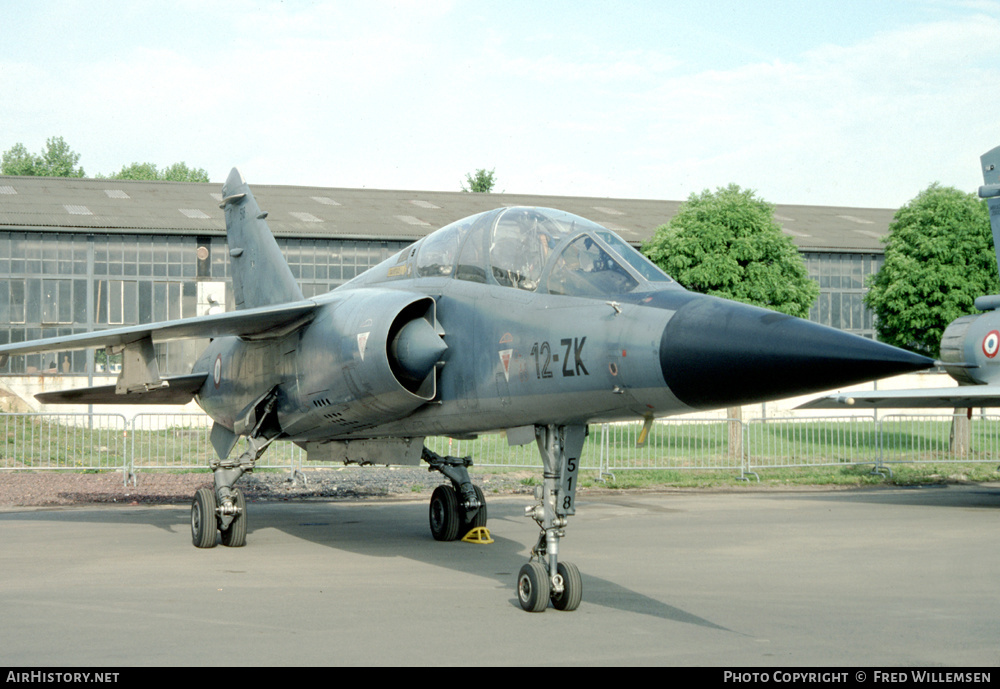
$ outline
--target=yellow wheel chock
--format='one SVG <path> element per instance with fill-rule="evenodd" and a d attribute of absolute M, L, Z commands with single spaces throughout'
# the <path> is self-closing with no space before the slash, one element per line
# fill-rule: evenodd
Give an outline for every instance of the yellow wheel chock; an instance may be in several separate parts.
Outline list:
<path fill-rule="evenodd" d="M 491 537 L 489 530 L 485 527 L 476 527 L 469 531 L 461 540 L 465 542 L 477 544 L 491 544 L 495 541 Z"/>

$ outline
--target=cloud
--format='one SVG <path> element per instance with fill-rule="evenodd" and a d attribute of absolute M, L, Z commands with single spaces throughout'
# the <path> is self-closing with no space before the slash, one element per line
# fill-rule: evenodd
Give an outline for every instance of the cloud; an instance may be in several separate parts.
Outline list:
<path fill-rule="evenodd" d="M 760 62 L 725 71 L 709 71 L 668 77 L 654 89 L 630 93 L 619 117 L 635 135 L 632 157 L 637 164 L 663 171 L 666 180 L 702 180 L 704 188 L 733 182 L 786 193 L 775 201 L 856 205 L 903 202 L 934 180 L 937 166 L 950 150 L 965 150 L 972 175 L 977 167 L 968 147 L 982 145 L 967 140 L 968 134 L 996 121 L 997 99 L 994 94 L 1000 73 L 987 48 L 1000 40 L 1000 22 L 981 18 L 908 27 L 880 35 L 853 46 L 824 46 L 793 62 Z"/>
<path fill-rule="evenodd" d="M 262 167 L 246 173 L 266 183 L 454 189 L 466 171 L 492 167 L 509 192 L 683 199 L 693 192 L 734 182 L 757 190 L 772 202 L 886 206 L 901 204 L 935 180 L 972 189 L 978 182 L 977 155 L 996 144 L 998 65 L 989 53 L 1000 37 L 1000 21 L 983 15 L 899 27 L 848 45 L 825 45 L 781 59 L 753 57 L 730 68 L 701 69 L 665 44 L 619 44 L 585 40 L 580 32 L 600 28 L 578 22 L 574 40 L 560 39 L 552 24 L 522 30 L 523 22 L 480 21 L 478 4 L 372 3 L 291 3 L 229 7 L 188 5 L 194 21 L 168 25 L 175 11 L 104 13 L 100 16 L 117 38 L 108 47 L 19 59 L 0 58 L 0 91 L 14 96 L 0 101 L 1 148 L 21 140 L 31 150 L 39 149 L 47 136 L 62 135 L 80 154 L 88 173 L 109 172 L 137 159 L 166 164 L 182 159 L 220 178 L 232 165 L 257 160 Z M 125 20 L 139 17 L 164 27 L 151 44 Z"/>

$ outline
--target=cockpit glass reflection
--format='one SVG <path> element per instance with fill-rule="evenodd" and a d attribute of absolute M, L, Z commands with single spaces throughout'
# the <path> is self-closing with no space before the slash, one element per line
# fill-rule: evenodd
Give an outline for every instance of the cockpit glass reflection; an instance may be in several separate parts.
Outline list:
<path fill-rule="evenodd" d="M 543 269 L 556 245 L 568 231 L 565 226 L 554 222 L 545 215 L 533 209 L 510 209 L 499 217 L 493 230 L 490 247 L 490 260 L 493 278 L 501 285 L 531 291 L 537 290 Z"/>
<path fill-rule="evenodd" d="M 450 275 L 456 257 L 461 227 L 456 223 L 428 236 L 422 243 L 417 256 L 417 275 L 421 277 L 438 277 Z"/>
<path fill-rule="evenodd" d="M 589 235 L 583 235 L 572 241 L 557 258 L 549 274 L 547 287 L 549 293 L 554 294 L 593 297 L 626 293 L 636 288 L 639 283 L 629 274 L 625 268 L 606 251 Z"/>
<path fill-rule="evenodd" d="M 634 290 L 647 283 L 669 283 L 673 280 L 621 238 L 606 228 L 576 215 L 554 209 L 514 207 L 495 210 L 464 218 L 429 235 L 413 249 L 411 268 L 416 277 L 453 277 L 459 280 L 484 284 L 493 284 L 533 292 L 592 297 L 621 294 Z M 394 268 L 390 275 L 403 276 L 409 272 Z"/>
<path fill-rule="evenodd" d="M 595 233 L 608 244 L 644 278 L 651 282 L 672 282 L 673 280 L 647 258 L 612 232 L 602 229 Z"/>

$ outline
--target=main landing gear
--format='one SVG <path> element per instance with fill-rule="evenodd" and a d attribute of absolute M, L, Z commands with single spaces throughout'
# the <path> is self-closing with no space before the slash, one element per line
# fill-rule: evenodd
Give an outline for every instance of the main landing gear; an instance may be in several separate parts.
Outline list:
<path fill-rule="evenodd" d="M 256 420 L 248 437 L 246 450 L 234 459 L 226 458 L 212 460 L 214 488 L 201 488 L 195 494 L 191 510 L 191 528 L 193 545 L 200 548 L 211 548 L 216 546 L 218 538 L 225 547 L 241 547 L 246 544 L 247 530 L 247 513 L 245 497 L 239 489 L 233 488 L 236 481 L 246 473 L 252 472 L 256 462 L 271 443 L 281 435 L 273 414 L 277 399 L 273 391 L 258 402 L 252 412 Z M 234 437 L 232 441 L 221 454 L 227 454 L 235 441 Z"/>
<path fill-rule="evenodd" d="M 571 611 L 577 609 L 582 600 L 582 580 L 578 568 L 571 563 L 558 561 L 559 540 L 565 536 L 567 517 L 575 514 L 575 498 L 579 460 L 586 434 L 586 426 L 551 426 L 536 426 L 536 439 L 543 461 L 543 486 L 534 493 L 539 504 L 525 508 L 525 515 L 534 519 L 541 529 L 539 540 L 532 550 L 529 562 L 520 569 L 517 581 L 518 600 L 523 609 L 530 612 L 544 612 L 550 601 L 557 610 Z"/>
<path fill-rule="evenodd" d="M 472 463 L 470 457 L 460 458 L 440 455 L 424 447 L 422 453 L 422 459 L 430 464 L 430 470 L 441 471 L 452 483 L 438 486 L 432 494 L 429 510 L 429 522 L 432 535 L 437 541 L 450 541 L 464 537 L 474 529 L 487 526 L 487 508 L 483 491 L 471 482 L 467 469 Z"/>
<path fill-rule="evenodd" d="M 252 471 L 257 460 L 273 439 L 264 441 L 250 437 L 247 450 L 234 460 L 213 462 L 214 488 L 201 488 L 195 493 L 191 511 L 192 544 L 200 548 L 210 548 L 217 546 L 217 535 L 225 547 L 241 547 L 246 544 L 247 528 L 246 501 L 241 491 L 233 486 L 242 475 Z"/>

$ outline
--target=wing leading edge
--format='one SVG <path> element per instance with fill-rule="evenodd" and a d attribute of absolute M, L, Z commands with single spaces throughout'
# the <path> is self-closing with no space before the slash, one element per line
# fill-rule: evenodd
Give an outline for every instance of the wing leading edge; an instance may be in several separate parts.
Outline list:
<path fill-rule="evenodd" d="M 319 305 L 313 301 L 305 301 L 277 306 L 268 306 L 238 311 L 149 324 L 145 324 L 10 344 L 0 346 L 0 366 L 5 365 L 7 358 L 11 355 L 103 347 L 123 347 L 149 338 L 153 343 L 186 338 L 212 338 L 224 336 L 236 336 L 253 339 L 262 338 L 287 332 L 308 320 Z"/>
<path fill-rule="evenodd" d="M 912 389 L 838 393 L 813 400 L 798 406 L 797 409 L 843 409 L 847 407 L 860 408 L 951 408 L 1000 407 L 1000 385 L 976 385 L 931 389 Z"/>
<path fill-rule="evenodd" d="M 179 339 L 235 336 L 247 339 L 262 339 L 281 336 L 309 322 L 319 305 L 311 299 L 289 304 L 267 306 L 227 313 L 50 338 L 0 346 L 0 366 L 5 365 L 10 355 L 103 347 L 114 353 L 123 353 L 122 371 L 115 385 L 109 385 L 36 394 L 36 399 L 43 403 L 80 404 L 185 404 L 191 401 L 200 389 L 207 376 L 204 372 L 183 376 L 160 378 L 153 343 Z"/>

